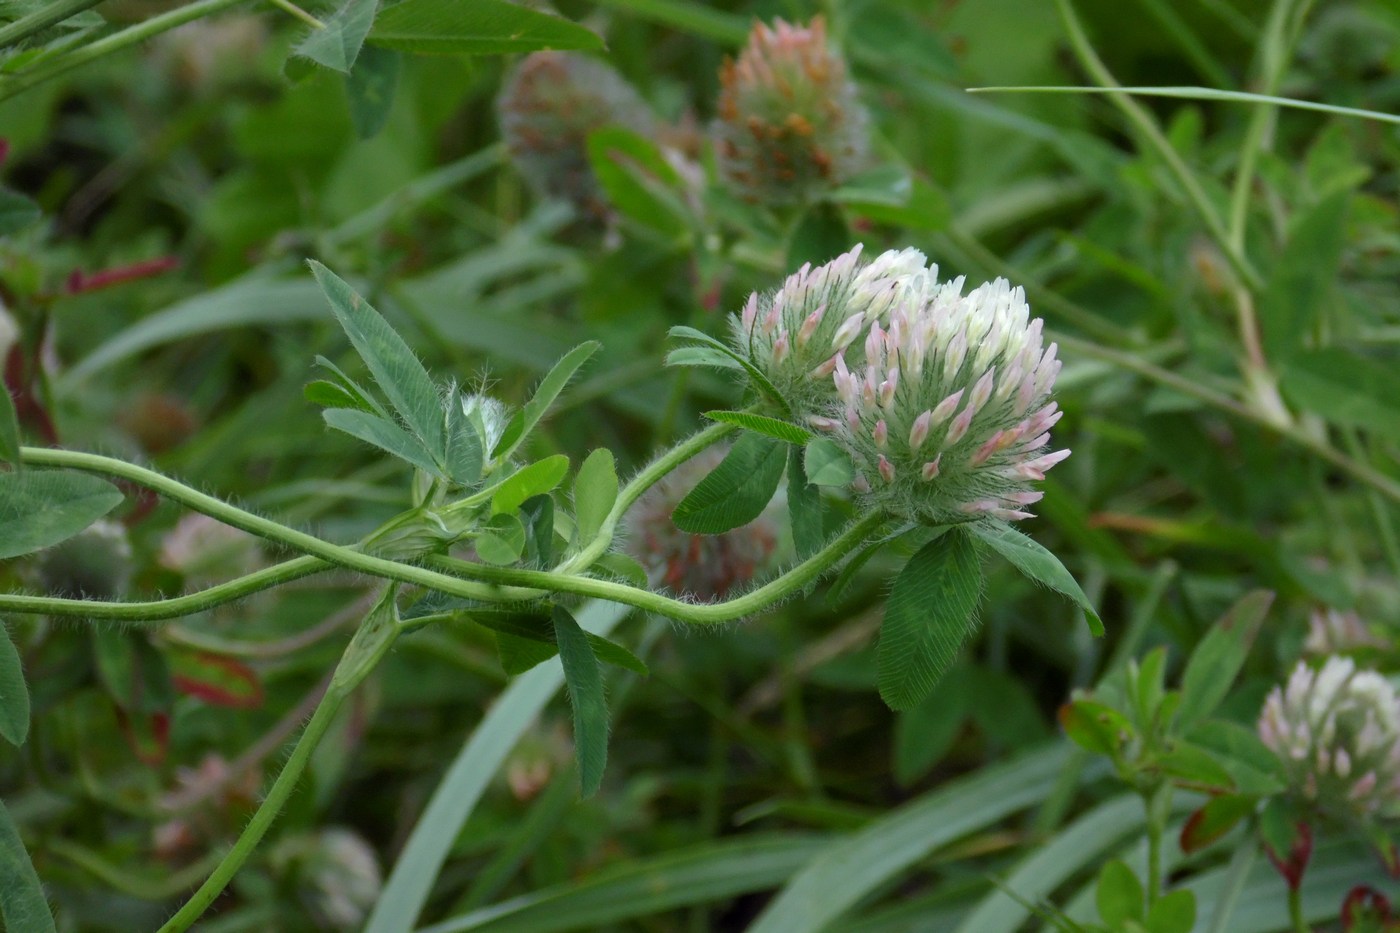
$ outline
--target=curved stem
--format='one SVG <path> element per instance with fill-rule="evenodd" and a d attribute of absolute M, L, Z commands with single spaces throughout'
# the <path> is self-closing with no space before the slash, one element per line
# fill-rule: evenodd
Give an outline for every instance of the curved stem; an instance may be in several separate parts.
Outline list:
<path fill-rule="evenodd" d="M 293 792 L 313 752 L 332 723 L 341 704 L 387 653 L 400 631 L 394 604 L 395 588 L 390 586 L 378 605 L 371 610 L 343 654 L 326 690 L 273 785 L 246 827 L 217 867 L 175 915 L 160 928 L 159 933 L 182 933 L 196 921 L 222 892 L 264 836 Z"/>
<path fill-rule="evenodd" d="M 687 602 L 612 581 L 565 575 L 551 571 L 537 571 L 475 564 L 444 557 L 431 557 L 426 560 L 427 565 L 492 583 L 586 596 L 628 605 L 687 623 L 701 625 L 721 624 L 755 614 L 795 594 L 835 565 L 838 561 L 871 537 L 889 520 L 881 514 L 869 514 L 853 523 L 818 552 L 769 583 L 741 596 L 719 603 L 699 604 Z"/>
<path fill-rule="evenodd" d="M 738 430 L 737 426 L 726 423 L 715 423 L 692 435 L 651 462 L 621 489 L 610 513 L 591 542 L 580 551 L 555 568 L 556 573 L 573 573 L 587 568 L 606 552 L 615 537 L 617 526 L 627 511 L 644 493 L 678 466 L 730 434 Z"/>
<path fill-rule="evenodd" d="M 42 60 L 33 67 L 19 72 L 0 81 L 0 102 L 67 71 L 121 50 L 128 48 L 176 27 L 238 5 L 247 0 L 199 0 L 194 3 L 167 12 L 107 36 L 79 49 Z"/>
<path fill-rule="evenodd" d="M 117 602 L 9 594 L 0 594 L 0 611 L 80 617 L 92 619 L 117 620 L 136 624 L 160 621 L 189 615 L 225 604 L 272 587 L 330 569 L 333 564 L 316 557 L 302 556 L 196 592 L 166 599 L 149 601 Z"/>

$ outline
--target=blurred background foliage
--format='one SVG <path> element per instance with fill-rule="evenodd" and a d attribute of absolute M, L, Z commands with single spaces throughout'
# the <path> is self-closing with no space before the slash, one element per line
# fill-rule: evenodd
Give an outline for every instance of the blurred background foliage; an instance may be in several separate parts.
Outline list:
<path fill-rule="evenodd" d="M 1056 915 L 1094 922 L 1093 882 L 1108 859 L 1142 860 L 1142 807 L 1099 760 L 1071 750 L 1055 719 L 1070 694 L 1162 645 L 1170 681 L 1219 616 L 1257 587 L 1278 594 L 1219 716 L 1252 728 L 1266 693 L 1304 652 L 1350 651 L 1384 672 L 1397 672 L 1400 340 L 1399 132 L 1386 122 L 1238 103 L 1138 97 L 1161 146 L 1107 96 L 966 93 L 983 85 L 1094 85 L 1099 81 L 1054 4 L 1030 0 L 696 3 L 685 0 L 607 0 L 556 7 L 606 40 L 601 56 L 640 92 L 682 172 L 594 147 L 607 205 L 598 213 L 533 194 L 502 146 L 495 100 L 515 56 L 404 55 L 383 127 L 342 75 L 289 55 L 308 29 L 273 6 L 238 5 L 0 101 L 3 184 L 41 209 L 43 220 L 0 230 L 0 301 L 18 325 L 5 372 L 29 440 L 131 457 L 339 541 L 360 537 L 407 503 L 403 470 L 324 426 L 302 395 L 314 355 L 352 359 L 301 260 L 314 256 L 346 276 L 386 314 L 432 370 L 518 401 L 560 353 L 585 338 L 605 346 L 534 442 L 538 454 L 612 448 L 624 473 L 737 398 L 721 378 L 661 367 L 668 327 L 683 323 L 718 334 L 749 292 L 864 241 L 868 251 L 914 245 L 955 275 L 1011 277 L 1062 340 L 1057 443 L 1073 448 L 1027 531 L 1065 560 L 1099 608 L 1109 636 L 1093 641 L 1073 604 L 991 565 L 980 633 L 927 703 L 892 715 L 874 693 L 874 635 L 895 554 L 743 626 L 703 633 L 593 608 L 649 661 L 651 678 L 613 677 L 612 764 L 600 795 L 579 802 L 558 675 L 540 668 L 508 684 L 488 633 L 431 628 L 404 640 L 333 730 L 282 822 L 205 929 L 357 929 L 376 897 L 375 930 L 744 929 L 939 930 L 1014 930 Z M 64 930 L 129 930 L 156 926 L 243 822 L 368 599 L 363 582 L 334 575 L 300 583 L 146 634 L 11 618 L 34 699 L 27 745 L 0 757 L 0 784 Z M 1120 84 L 1260 91 L 1394 115 L 1400 108 L 1400 12 L 1390 1 L 1078 0 L 1086 41 Z M 769 211 L 725 192 L 705 142 L 725 56 L 736 54 L 753 21 L 824 15 L 871 115 L 874 168 L 806 208 Z M 125 513 L 120 595 L 150 599 L 272 558 L 254 543 L 181 522 L 179 509 L 152 501 Z M 1168 846 L 1168 878 L 1197 892 L 1198 929 L 1287 929 L 1283 880 L 1263 858 L 1230 873 L 1252 841 L 1241 832 L 1187 855 Z M 1321 832 L 1303 896 L 1310 918 L 1335 919 L 1354 884 L 1396 891 L 1355 834 Z M 95 558 L 68 554 L 73 565 L 0 564 L 9 589 L 61 585 Z M 73 31 L 139 22 L 167 8 L 149 0 L 109 0 Z M 1217 218 L 1239 228 L 1213 237 L 1176 165 L 1182 165 Z M 1327 613 L 1355 613 L 1349 637 L 1327 640 Z M 1202 798 L 1179 796 L 1173 829 Z M 1241 302 L 1258 323 L 1254 354 Z M 1230 205 L 1243 166 L 1242 211 Z M 30 9 L 9 0 L 0 21 Z"/>

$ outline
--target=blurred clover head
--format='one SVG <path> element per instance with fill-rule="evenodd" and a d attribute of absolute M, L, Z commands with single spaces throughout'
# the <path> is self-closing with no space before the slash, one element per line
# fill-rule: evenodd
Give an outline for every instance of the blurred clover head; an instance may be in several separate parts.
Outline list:
<path fill-rule="evenodd" d="M 655 117 L 639 93 L 612 67 L 587 55 L 543 50 L 526 56 L 507 77 L 496 102 L 502 136 L 519 171 L 533 190 L 540 195 L 566 200 L 595 217 L 607 212 L 603 195 L 589 165 L 587 142 L 590 133 L 607 126 L 618 125 L 652 137 L 657 133 Z"/>
<path fill-rule="evenodd" d="M 1261 739 L 1277 755 L 1287 775 L 1291 791 L 1328 814 L 1360 820 L 1400 814 L 1400 699 L 1389 682 L 1375 671 L 1359 670 L 1350 658 L 1332 656 L 1318 670 L 1300 661 L 1284 686 L 1275 687 L 1266 700 L 1257 726 Z"/>

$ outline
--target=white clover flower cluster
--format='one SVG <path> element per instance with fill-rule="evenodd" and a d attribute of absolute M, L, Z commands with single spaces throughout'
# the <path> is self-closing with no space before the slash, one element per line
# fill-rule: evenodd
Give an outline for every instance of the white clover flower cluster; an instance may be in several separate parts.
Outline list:
<path fill-rule="evenodd" d="M 1349 815 L 1360 819 L 1400 813 L 1400 700 L 1391 684 L 1375 671 L 1358 671 L 1351 659 L 1334 655 L 1317 671 L 1300 661 L 1284 687 L 1277 687 L 1268 695 L 1257 726 L 1261 739 L 1282 761 L 1293 791 L 1335 815 Z"/>
<path fill-rule="evenodd" d="M 892 514 L 936 524 L 988 517 L 1010 520 L 1031 517 L 1024 509 L 1043 497 L 1029 485 L 1070 454 L 1068 450 L 1048 452 L 1049 430 L 1062 416 L 1050 394 L 1060 367 L 1055 344 L 1043 347 L 1041 319 L 1031 320 L 1023 291 L 1000 278 L 964 294 L 964 277 L 939 283 L 937 271 L 918 250 L 890 251 L 862 264 L 860 246 L 817 269 L 805 265 L 770 296 L 752 295 L 734 323 L 734 341 L 791 406 L 795 416 L 837 440 L 851 454 L 857 469 L 855 489 Z"/>

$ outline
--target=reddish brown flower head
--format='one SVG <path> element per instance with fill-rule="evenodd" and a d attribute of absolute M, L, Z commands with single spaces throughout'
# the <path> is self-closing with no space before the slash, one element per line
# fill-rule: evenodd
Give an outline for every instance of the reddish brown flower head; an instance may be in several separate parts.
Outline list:
<path fill-rule="evenodd" d="M 862 168 L 869 158 L 869 119 L 840 55 L 828 44 L 823 18 L 816 16 L 808 26 L 792 26 L 778 19 L 772 27 L 757 23 L 737 60 L 726 60 L 721 71 L 721 90 L 714 132 L 719 167 L 726 182 L 747 200 L 777 204 L 801 202 L 823 190 L 835 187 Z"/>

